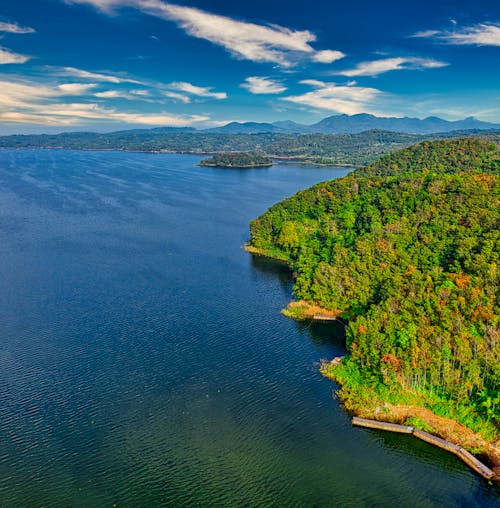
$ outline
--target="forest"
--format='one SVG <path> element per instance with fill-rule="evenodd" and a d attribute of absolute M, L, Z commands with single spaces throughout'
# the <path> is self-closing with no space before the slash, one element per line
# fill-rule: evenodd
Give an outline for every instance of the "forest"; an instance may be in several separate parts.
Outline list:
<path fill-rule="evenodd" d="M 202 166 L 228 168 L 245 168 L 268 167 L 272 165 L 273 163 L 271 158 L 260 153 L 234 152 L 222 152 L 224 153 L 217 154 L 212 157 L 202 160 L 199 165 Z"/>
<path fill-rule="evenodd" d="M 57 134 L 25 135 L 0 136 L 0 148 L 48 148 L 114 150 L 177 153 L 208 154 L 237 151 L 244 152 L 261 152 L 273 158 L 282 158 L 290 161 L 326 164 L 341 164 L 360 165 L 372 162 L 381 156 L 424 140 L 451 138 L 462 136 L 495 136 L 495 131 L 459 131 L 427 135 L 419 135 L 377 130 L 367 131 L 355 134 L 297 134 L 275 133 L 235 134 L 210 132 L 184 128 L 156 128 L 127 130 L 107 133 L 83 132 L 73 132 Z"/>
<path fill-rule="evenodd" d="M 346 323 L 346 345 L 349 354 L 337 368 L 336 377 L 343 385 L 340 395 L 347 407 L 384 401 L 417 404 L 461 422 L 490 439 L 498 438 L 500 426 L 500 347 L 498 290 L 499 286 L 500 218 L 500 154 L 499 137 L 488 140 L 462 139 L 424 142 L 387 156 L 340 179 L 321 183 L 275 205 L 251 224 L 251 245 L 255 251 L 287 261 L 296 275 L 294 296 L 335 313 Z"/>

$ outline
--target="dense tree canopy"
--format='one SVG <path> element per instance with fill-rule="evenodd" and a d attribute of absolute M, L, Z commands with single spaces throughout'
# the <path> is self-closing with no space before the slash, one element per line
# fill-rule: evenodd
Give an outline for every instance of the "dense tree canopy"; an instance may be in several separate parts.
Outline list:
<path fill-rule="evenodd" d="M 481 173 L 500 169 L 500 156 L 495 142 L 499 140 L 492 137 L 490 142 L 475 138 L 435 141 L 425 141 L 415 146 L 387 155 L 365 168 L 361 168 L 352 174 L 359 176 L 377 176 L 400 175 L 404 173 L 416 171 L 443 173 L 469 172 Z"/>
<path fill-rule="evenodd" d="M 342 179 L 319 184 L 274 206 L 251 224 L 251 245 L 268 254 L 288 259 L 297 275 L 294 291 L 296 296 L 330 309 L 338 309 L 348 321 L 347 340 L 350 368 L 366 383 L 437 395 L 459 406 L 468 407 L 488 421 L 500 423 L 500 347 L 498 294 L 500 231 L 500 205 L 499 150 L 492 142 L 462 139 L 450 141 L 425 142 L 389 156 Z"/>
<path fill-rule="evenodd" d="M 200 166 L 209 166 L 231 168 L 242 168 L 265 167 L 271 166 L 273 162 L 271 158 L 259 153 L 233 152 L 223 152 L 200 162 Z"/>

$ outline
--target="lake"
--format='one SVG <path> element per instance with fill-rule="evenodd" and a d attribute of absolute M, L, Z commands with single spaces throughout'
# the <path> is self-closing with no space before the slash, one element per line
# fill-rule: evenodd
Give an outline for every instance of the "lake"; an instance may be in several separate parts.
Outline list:
<path fill-rule="evenodd" d="M 196 167 L 201 157 L 186 155 L 50 150 L 2 150 L 0 160 L 0 507 L 273 506 L 353 506 L 472 507 L 497 506 L 500 490 L 475 475 L 458 458 L 408 436 L 352 428 L 349 416 L 333 397 L 335 385 L 318 374 L 318 362 L 344 352 L 341 325 L 303 325 L 283 317 L 279 312 L 291 299 L 292 280 L 287 268 L 271 261 L 254 257 L 241 249 L 249 234 L 248 223 L 276 202 L 315 183 L 347 174 L 347 169 L 281 165 L 266 169 L 232 170 Z"/>

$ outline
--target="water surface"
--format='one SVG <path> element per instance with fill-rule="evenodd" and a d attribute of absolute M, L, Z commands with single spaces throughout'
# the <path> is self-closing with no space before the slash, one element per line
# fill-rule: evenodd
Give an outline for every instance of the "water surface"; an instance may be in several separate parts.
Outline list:
<path fill-rule="evenodd" d="M 280 265 L 253 257 L 240 248 L 248 237 L 248 222 L 279 200 L 317 182 L 343 176 L 348 170 L 287 165 L 244 171 L 196 167 L 198 156 L 43 150 L 3 151 L 0 158 L 0 507 L 223 506 L 414 506 L 495 506 L 500 492 L 469 471 L 457 458 L 409 437 L 351 428 L 350 419 L 331 395 L 335 385 L 318 374 L 317 361 L 343 353 L 342 329 L 337 326 L 303 326 L 283 317 L 279 312 L 291 298 L 291 275 Z"/>

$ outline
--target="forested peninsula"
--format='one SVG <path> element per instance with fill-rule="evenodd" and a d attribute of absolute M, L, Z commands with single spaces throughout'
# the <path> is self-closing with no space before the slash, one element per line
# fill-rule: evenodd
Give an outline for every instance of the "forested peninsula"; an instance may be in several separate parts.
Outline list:
<path fill-rule="evenodd" d="M 237 168 L 237 169 L 270 167 L 273 163 L 272 159 L 269 157 L 259 153 L 233 152 L 224 152 L 203 160 L 199 164 L 200 166 L 226 168 Z"/>
<path fill-rule="evenodd" d="M 463 139 L 424 142 L 390 155 L 341 179 L 321 183 L 275 205 L 251 224 L 250 251 L 287 261 L 296 276 L 294 294 L 298 301 L 284 312 L 298 319 L 308 317 L 308 309 L 320 310 L 345 322 L 347 355 L 341 362 L 324 363 L 321 371 L 341 384 L 339 395 L 347 409 L 359 416 L 411 425 L 441 436 L 487 458 L 488 462 L 500 473 L 500 315 L 498 302 L 500 229 L 500 136 L 489 140 Z"/>

